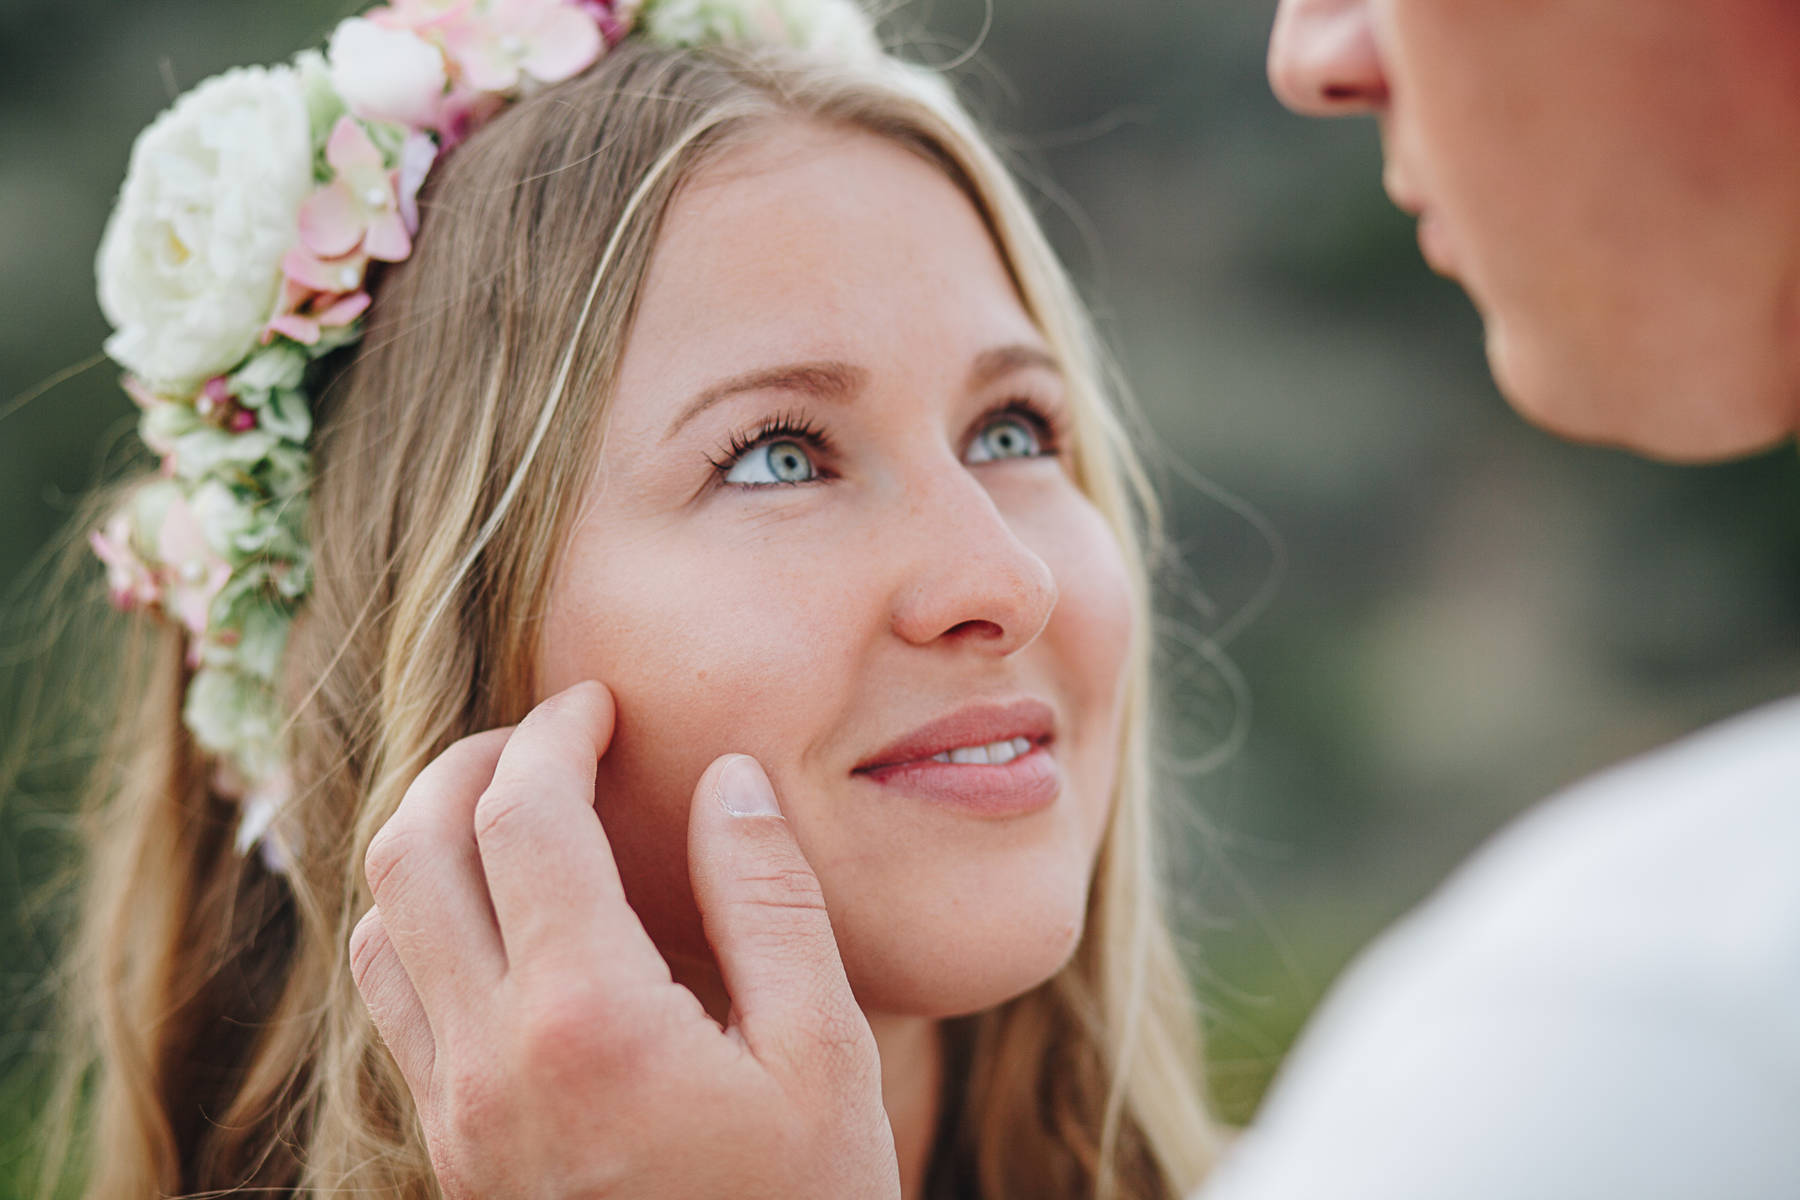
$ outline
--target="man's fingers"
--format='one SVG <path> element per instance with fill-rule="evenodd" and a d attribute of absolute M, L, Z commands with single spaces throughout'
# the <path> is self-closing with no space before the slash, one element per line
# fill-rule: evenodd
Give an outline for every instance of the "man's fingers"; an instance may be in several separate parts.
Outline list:
<path fill-rule="evenodd" d="M 415 779 L 393 815 L 372 840 L 365 861 L 367 876 L 388 938 L 399 955 L 423 1004 L 441 1023 L 471 996 L 482 996 L 504 973 L 505 961 L 473 834 L 473 814 L 477 800 L 486 786 L 511 730 L 497 729 L 467 737 L 450 746 Z"/>
<path fill-rule="evenodd" d="M 820 1052 L 847 1057 L 855 1064 L 879 1070 L 872 1035 L 849 987 L 818 881 L 780 811 L 771 786 L 757 760 L 745 755 L 728 755 L 711 764 L 696 789 L 688 825 L 690 874 L 707 937 L 718 960 L 742 1036 L 764 1066 L 811 1064 Z"/>
<path fill-rule="evenodd" d="M 591 680 L 570 688 L 539 704 L 512 733 L 474 812 L 474 829 L 488 888 L 511 969 L 535 963 L 563 969 L 578 963 L 602 963 L 613 976 L 642 980 L 646 975 L 667 978 L 667 969 L 626 900 L 613 856 L 595 807 L 596 765 L 611 740 L 615 710 L 609 689 Z"/>
<path fill-rule="evenodd" d="M 376 1029 L 394 1057 L 412 1094 L 421 1099 L 427 1096 L 435 1062 L 435 1041 L 424 1009 L 376 908 L 365 914 L 350 936 L 349 952 L 353 978 L 368 1007 Z"/>

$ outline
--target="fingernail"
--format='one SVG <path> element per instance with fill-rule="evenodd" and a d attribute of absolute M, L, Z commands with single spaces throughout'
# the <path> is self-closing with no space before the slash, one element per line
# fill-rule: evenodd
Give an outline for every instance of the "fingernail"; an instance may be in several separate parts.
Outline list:
<path fill-rule="evenodd" d="M 721 770 L 719 784 L 720 800 L 726 811 L 734 816 L 781 816 L 774 792 L 763 770 L 755 759 L 747 755 L 740 755 L 731 759 Z"/>

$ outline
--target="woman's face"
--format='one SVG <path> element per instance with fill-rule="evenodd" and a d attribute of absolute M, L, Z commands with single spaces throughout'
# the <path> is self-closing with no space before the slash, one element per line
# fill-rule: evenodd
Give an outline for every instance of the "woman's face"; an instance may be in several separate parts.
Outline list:
<path fill-rule="evenodd" d="M 936 168 L 899 145 L 866 133 L 789 121 L 702 171 L 670 207 L 625 353 L 599 464 L 552 592 L 537 655 L 540 696 L 592 677 L 612 687 L 619 707 L 616 734 L 598 769 L 597 802 L 632 903 L 683 981 L 709 988 L 710 962 L 687 880 L 685 827 L 692 792 L 705 766 L 726 751 L 757 756 L 821 882 L 852 985 L 870 1011 L 943 1016 L 988 1007 L 1042 982 L 1066 961 L 1081 933 L 1091 869 L 1110 807 L 1132 616 L 1127 570 L 1110 528 L 1075 485 L 1062 457 L 1069 392 L 972 203 Z"/>

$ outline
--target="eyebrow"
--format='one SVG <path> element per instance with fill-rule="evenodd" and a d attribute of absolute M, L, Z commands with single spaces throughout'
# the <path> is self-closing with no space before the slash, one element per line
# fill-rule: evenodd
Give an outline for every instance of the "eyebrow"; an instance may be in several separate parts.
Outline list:
<path fill-rule="evenodd" d="M 725 400 L 743 393 L 769 390 L 799 392 L 832 402 L 848 401 L 864 388 L 870 375 L 867 369 L 844 362 L 831 360 L 788 364 L 754 370 L 730 377 L 703 390 L 684 405 L 664 435 L 665 442 L 697 416 Z M 990 348 L 975 357 L 965 387 L 973 392 L 1012 372 L 1027 368 L 1038 368 L 1061 374 L 1058 359 L 1042 348 L 1025 342 Z"/>

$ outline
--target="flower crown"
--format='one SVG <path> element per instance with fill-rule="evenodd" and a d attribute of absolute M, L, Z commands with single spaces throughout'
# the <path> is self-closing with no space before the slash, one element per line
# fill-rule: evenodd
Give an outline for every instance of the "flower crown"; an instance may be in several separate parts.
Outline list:
<path fill-rule="evenodd" d="M 630 34 L 675 48 L 717 44 L 784 44 L 850 59 L 880 55 L 867 19 L 851 0 L 393 0 L 338 24 L 325 51 L 307 50 L 285 65 L 231 69 L 184 94 L 138 137 L 96 260 L 100 305 L 114 329 L 104 349 L 126 372 L 123 387 L 140 408 L 139 435 L 162 462 L 156 478 L 135 487 L 91 539 L 116 607 L 159 613 L 184 629 L 190 675 L 182 720 L 214 764 L 213 790 L 240 803 L 238 849 L 258 846 L 271 869 L 285 870 L 298 843 L 280 819 L 291 792 L 279 689 L 284 643 L 312 576 L 304 523 L 311 479 L 309 366 L 359 337 L 372 298 L 364 285 L 372 263 L 406 260 L 419 229 L 418 193 L 434 163 L 512 101 L 583 71 Z"/>

